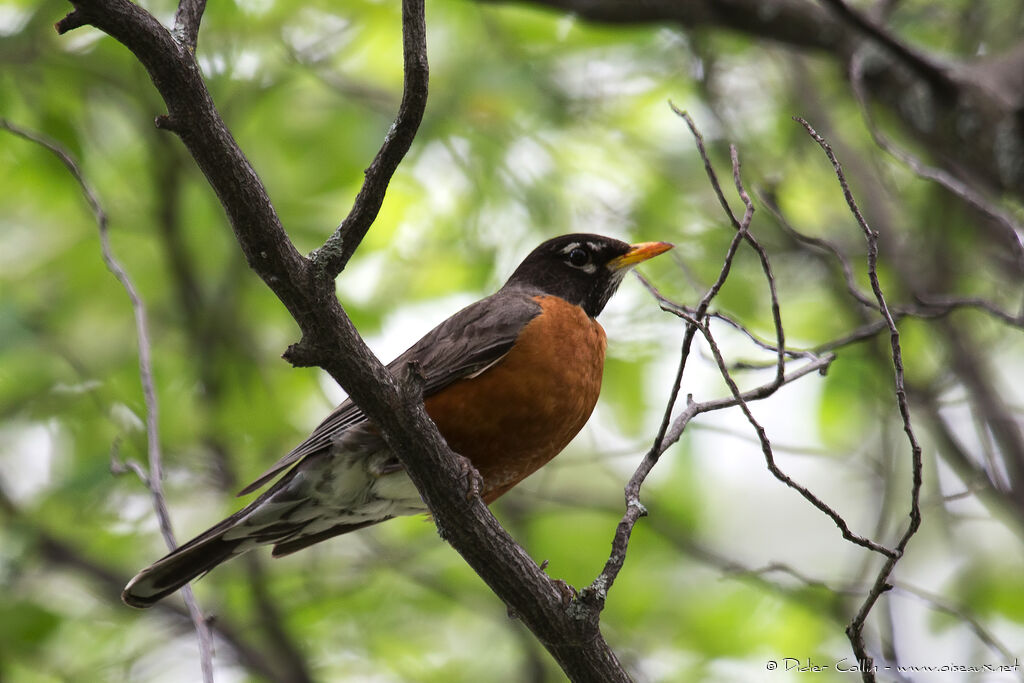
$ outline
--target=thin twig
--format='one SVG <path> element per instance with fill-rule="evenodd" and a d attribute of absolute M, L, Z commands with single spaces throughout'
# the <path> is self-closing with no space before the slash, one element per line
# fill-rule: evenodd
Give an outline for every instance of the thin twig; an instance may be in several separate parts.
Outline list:
<path fill-rule="evenodd" d="M 776 463 L 771 445 L 763 426 L 754 417 L 746 399 L 740 391 L 728 368 L 718 345 L 706 324 L 701 324 L 697 327 L 704 337 L 710 348 L 723 378 L 731 391 L 735 404 L 739 406 L 756 433 L 769 470 L 777 479 L 798 492 L 809 502 L 828 516 L 837 526 L 846 540 L 891 558 L 897 555 L 894 551 L 856 534 L 851 531 L 848 524 L 841 515 L 807 488 L 790 477 Z"/>
<path fill-rule="evenodd" d="M 659 430 L 651 446 L 625 487 L 624 493 L 626 510 L 617 526 L 612 543 L 612 551 L 601 572 L 588 587 L 583 589 L 580 594 L 581 600 L 591 602 L 598 611 L 602 608 L 608 592 L 623 567 L 633 528 L 639 519 L 648 513 L 638 498 L 640 489 L 665 449 L 665 438 L 672 421 L 671 417 L 680 392 L 683 376 L 696 330 L 696 326 L 688 325 L 684 333 L 679 364 Z M 737 230 L 727 250 L 718 278 L 704 294 L 695 310 L 698 317 L 705 314 L 710 303 L 724 284 L 732 266 L 733 259 L 746 231 L 752 207 L 747 208 L 747 221 L 742 224 L 736 220 L 725 198 L 704 146 L 703 138 L 689 115 L 670 102 L 671 109 L 686 122 L 692 133 L 699 153 L 704 161 L 705 169 L 716 195 Z"/>
<path fill-rule="evenodd" d="M 237 298 L 237 289 L 243 281 L 239 276 L 244 265 L 240 259 L 233 259 L 210 296 L 205 291 L 193 257 L 186 243 L 180 213 L 183 165 L 169 138 L 159 136 L 160 152 L 154 172 L 155 181 L 162 190 L 158 199 L 156 223 L 184 327 L 196 366 L 197 377 L 203 389 L 197 397 L 200 412 L 213 413 L 223 400 L 226 387 L 219 361 L 229 349 L 234 349 L 237 339 L 249 333 L 232 304 Z M 308 683 L 313 680 L 310 667 L 268 588 L 263 556 L 248 552 L 243 557 L 255 612 L 259 614 L 258 625 L 266 642 L 272 644 L 274 656 L 288 672 L 288 683 Z M 225 493 L 233 493 L 239 489 L 237 470 L 231 456 L 233 450 L 222 430 L 212 429 L 202 436 L 202 445 L 210 455 L 208 461 L 218 488 Z M 111 465 L 118 468 L 135 464 L 131 462 L 123 463 L 115 456 Z"/>
<path fill-rule="evenodd" d="M 83 580 L 89 582 L 112 603 L 119 603 L 119 595 L 128 578 L 119 571 L 90 557 L 70 541 L 55 534 L 41 524 L 38 515 L 28 514 L 11 500 L 0 480 L 0 512 L 10 517 L 4 524 L 14 523 L 30 532 L 37 552 L 44 562 L 63 572 L 70 571 Z M 250 643 L 251 630 L 234 623 L 229 615 L 218 615 L 217 619 L 207 622 L 209 629 L 218 637 L 218 642 L 232 658 L 253 675 L 268 681 L 290 681 L 267 651 Z M 194 628 L 190 611 L 177 602 L 166 600 L 156 604 L 153 609 L 163 616 L 170 618 L 174 626 L 183 625 Z"/>
<path fill-rule="evenodd" d="M 674 112 L 686 122 L 693 136 L 710 182 L 720 202 L 736 231 L 724 258 L 718 278 L 706 292 L 692 313 L 664 297 L 649 283 L 645 283 L 665 309 L 687 320 L 677 372 L 659 431 L 652 445 L 625 487 L 626 510 L 616 529 L 610 556 L 600 574 L 581 594 L 581 598 L 594 600 L 600 606 L 623 566 L 633 528 L 639 519 L 648 513 L 639 500 L 640 489 L 663 452 L 679 438 L 685 425 L 696 413 L 694 408 L 715 409 L 711 404 L 696 405 L 688 396 L 685 418 L 672 421 L 672 415 L 681 388 L 682 378 L 696 332 L 705 328 L 709 305 L 725 283 L 740 242 L 747 241 L 759 256 L 771 294 L 772 315 L 776 331 L 776 374 L 771 382 L 744 394 L 735 389 L 733 397 L 717 403 L 714 407 L 726 407 L 769 396 L 785 383 L 813 371 L 823 371 L 834 357 L 830 355 L 816 359 L 788 377 L 785 373 L 785 339 L 773 273 L 765 250 L 749 232 L 754 207 L 743 185 L 740 174 L 740 161 L 735 147 L 730 148 L 734 184 L 745 209 L 742 219 L 737 219 L 726 200 L 703 142 L 703 138 L 690 116 L 669 103 Z M 873 549 L 886 550 L 849 532 L 841 518 L 833 512 L 846 536 Z M 783 474 L 783 479 L 829 511 L 827 506 Z"/>
<path fill-rule="evenodd" d="M 749 402 L 763 399 L 772 393 L 776 387 L 775 381 L 744 391 L 738 396 L 732 396 L 700 402 L 691 402 L 687 409 L 687 413 L 691 418 L 703 413 L 738 406 L 741 402 Z M 800 366 L 784 376 L 781 385 L 788 384 L 800 378 L 810 374 L 824 374 L 836 357 L 832 354 L 826 354 Z M 669 437 L 674 436 L 675 429 L 669 431 Z M 677 421 L 683 416 L 680 415 Z"/>
<path fill-rule="evenodd" d="M 743 231 L 744 238 L 757 254 L 769 288 L 771 313 L 776 334 L 776 376 L 773 391 L 780 386 L 784 375 L 785 351 L 785 337 L 775 279 L 766 250 L 747 229 Z M 754 211 L 754 206 L 743 184 L 739 173 L 740 163 L 736 147 L 730 144 L 730 153 L 732 162 L 734 181 L 738 193 L 746 208 L 746 213 L 744 220 L 749 223 Z"/>
<path fill-rule="evenodd" d="M 713 311 L 706 314 L 710 318 L 721 320 L 748 338 L 752 343 L 760 348 L 777 354 L 780 347 L 761 338 L 739 321 L 726 314 L 719 311 Z M 659 303 L 660 307 L 667 312 L 679 314 L 683 313 L 696 318 L 696 311 L 669 299 L 663 295 L 657 287 L 638 271 L 633 271 L 634 275 Z M 802 358 L 812 358 L 817 356 L 812 352 L 789 348 L 783 348 L 783 355 L 789 359 Z M 778 362 L 774 360 L 769 364 L 774 367 Z M 768 367 L 767 363 L 764 367 Z"/>
<path fill-rule="evenodd" d="M 731 147 L 731 154 L 734 178 L 738 191 L 747 208 L 743 222 L 738 224 L 721 195 L 720 202 L 739 229 L 738 235 L 747 240 L 759 255 L 772 295 L 772 311 L 778 341 L 776 348 L 777 358 L 776 363 L 777 373 L 774 381 L 745 394 L 739 391 L 711 334 L 708 325 L 703 321 L 704 312 L 699 305 L 689 323 L 691 328 L 699 330 L 708 342 L 733 396 L 728 405 L 739 405 L 757 432 L 769 469 L 776 478 L 797 491 L 832 519 L 847 540 L 885 555 L 891 555 L 892 551 L 852 532 L 843 518 L 822 500 L 787 475 L 777 466 L 769 443 L 763 429 L 755 420 L 747 405 L 747 401 L 763 398 L 773 393 L 785 381 L 784 366 L 785 357 L 784 336 L 773 276 L 765 250 L 749 233 L 749 224 L 753 211 L 753 206 L 742 185 L 739 174 L 739 161 L 735 149 Z M 691 412 L 689 419 L 700 412 L 725 407 L 725 401 L 701 406 L 690 401 L 687 412 Z M 815 369 L 827 367 L 831 357 L 808 365 Z M 710 169 L 711 165 L 699 142 L 706 169 Z M 676 110 L 688 123 L 694 131 L 691 118 Z M 810 370 L 804 368 L 804 374 Z"/>
<path fill-rule="evenodd" d="M 796 118 L 824 151 L 832 164 L 845 198 L 852 214 L 864 233 L 867 243 L 868 276 L 880 311 L 889 330 L 896 397 L 905 433 L 911 449 L 912 484 L 908 526 L 894 548 L 895 554 L 889 557 L 877 574 L 876 580 L 857 613 L 846 629 L 857 659 L 863 664 L 862 679 L 865 683 L 873 683 L 875 678 L 863 636 L 863 628 L 869 614 L 881 594 L 891 588 L 888 580 L 896 563 L 902 556 L 911 538 L 916 534 L 921 522 L 920 497 L 923 475 L 922 451 L 913 429 L 907 398 L 900 335 L 881 287 L 877 272 L 879 234 L 868 225 L 855 200 L 847 182 L 841 165 L 826 140 L 815 131 L 806 120 Z"/>
<path fill-rule="evenodd" d="M 967 611 L 964 607 L 947 602 L 943 597 L 921 588 L 902 582 L 893 581 L 894 592 L 900 592 L 914 597 L 925 603 L 930 609 L 950 615 L 965 623 L 978 639 L 991 650 L 1001 656 L 1005 662 L 1013 662 L 1016 658 L 1014 653 L 985 627 L 977 617 Z M 1024 670 L 1017 668 L 1015 672 L 1018 679 L 1024 681 Z"/>
<path fill-rule="evenodd" d="M 109 221 L 95 191 L 85 177 L 76 161 L 61 145 L 43 136 L 17 126 L 4 119 L 0 119 L 0 127 L 16 135 L 41 146 L 56 156 L 77 182 L 97 222 L 103 261 L 128 294 L 134 315 L 139 353 L 140 376 L 146 409 L 146 433 L 147 437 L 148 475 L 136 462 L 128 465 L 143 481 L 151 493 L 161 532 L 169 549 L 173 550 L 177 546 L 162 486 L 162 459 L 159 440 L 158 404 L 153 375 L 150 340 L 145 305 L 129 276 L 113 254 L 109 239 Z M 190 587 L 186 586 L 183 594 L 198 637 L 204 683 L 213 682 L 212 651 L 213 645 L 208 626 Z"/>
<path fill-rule="evenodd" d="M 818 250 L 830 253 L 837 261 L 842 271 L 848 293 L 858 302 L 866 307 L 875 309 L 876 305 L 872 299 L 861 291 L 856 281 L 852 266 L 844 254 L 836 244 L 828 240 L 807 235 L 797 230 L 784 215 L 774 198 L 759 190 L 755 190 L 758 199 L 769 212 L 783 230 L 787 234 L 798 242 L 813 247 Z"/>
<path fill-rule="evenodd" d="M 926 298 L 919 295 L 917 305 L 890 305 L 892 316 L 897 320 L 907 316 L 922 318 L 939 318 L 961 309 L 974 309 L 987 313 L 1001 322 L 1017 327 L 1024 327 L 1024 311 L 1012 315 L 991 301 L 978 297 L 932 296 Z M 820 238 L 809 236 L 797 230 L 785 216 L 776 202 L 768 193 L 758 190 L 756 194 L 760 202 L 772 215 L 784 232 L 800 243 L 813 247 L 816 252 L 824 252 L 833 256 L 841 269 L 848 293 L 860 304 L 872 310 L 879 310 L 876 301 L 860 290 L 853 273 L 853 269 L 848 258 L 834 242 Z M 814 349 L 829 350 L 871 337 L 886 327 L 883 319 L 873 322 L 851 333 L 848 338 L 829 341 Z M 1008 222 L 1006 226 L 1012 233 L 1014 229 L 1011 217 L 1003 214 Z M 989 205 L 989 211 L 998 212 L 996 208 Z M 971 192 L 965 185 L 963 190 Z M 981 206 L 976 206 L 980 210 L 986 210 Z"/>
<path fill-rule="evenodd" d="M 929 609 L 947 614 L 963 622 L 978 640 L 1006 662 L 1014 661 L 1015 655 L 1006 644 L 1002 642 L 986 628 L 977 617 L 961 606 L 948 602 L 941 596 L 916 586 L 902 582 L 893 582 L 893 592 L 902 594 L 920 601 Z M 771 573 L 779 573 L 786 574 L 807 587 L 819 588 L 837 595 L 854 596 L 862 594 L 865 588 L 855 584 L 837 587 L 810 576 L 785 563 L 773 562 L 758 568 L 749 568 L 736 561 L 723 558 L 713 557 L 714 562 L 708 562 L 719 567 L 724 574 L 732 578 L 761 577 Z M 1024 680 L 1024 670 L 1019 670 L 1015 673 L 1019 679 Z M 703 561 L 708 561 L 708 557 L 701 557 Z"/>

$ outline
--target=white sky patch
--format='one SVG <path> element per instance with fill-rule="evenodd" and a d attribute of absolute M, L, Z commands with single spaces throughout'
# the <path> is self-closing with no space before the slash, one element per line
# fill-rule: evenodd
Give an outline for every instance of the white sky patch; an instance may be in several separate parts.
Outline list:
<path fill-rule="evenodd" d="M 572 96 L 581 99 L 602 98 L 612 96 L 626 96 L 646 93 L 658 85 L 658 81 L 648 76 L 629 53 L 618 54 L 613 50 L 598 51 L 592 50 L 584 53 L 571 55 L 561 59 L 554 77 L 564 90 Z"/>
<path fill-rule="evenodd" d="M 14 35 L 22 30 L 33 13 L 27 9 L 18 7 L 8 4 L 0 4 L 0 37 Z"/>
<path fill-rule="evenodd" d="M 303 54 L 305 58 L 319 61 L 339 51 L 350 43 L 356 34 L 352 29 L 351 23 L 347 18 L 307 8 L 301 11 L 297 21 L 290 23 L 283 31 L 284 40 L 298 52 Z"/>
<path fill-rule="evenodd" d="M 510 175 L 523 184 L 533 184 L 540 181 L 554 169 L 554 163 L 548 149 L 533 137 L 525 136 L 518 139 L 509 147 L 504 160 L 504 167 Z"/>
<path fill-rule="evenodd" d="M 235 0 L 235 6 L 245 14 L 252 16 L 259 16 L 264 15 L 271 11 L 275 5 L 275 0 Z"/>
<path fill-rule="evenodd" d="M 227 61 L 225 57 L 222 53 L 213 53 L 215 54 L 199 55 L 198 60 L 203 75 L 208 78 L 214 76 L 219 75 L 224 73 L 227 67 Z"/>
<path fill-rule="evenodd" d="M 466 176 L 459 158 L 466 158 L 470 146 L 466 140 L 459 138 L 450 138 L 443 142 L 433 142 L 427 145 L 418 156 L 411 170 L 412 176 L 424 187 L 429 188 L 428 201 L 430 213 L 435 215 L 452 213 L 458 206 L 461 199 L 472 190 L 472 185 Z"/>
<path fill-rule="evenodd" d="M 346 267 L 346 275 L 337 279 L 336 284 L 339 297 L 344 303 L 365 306 L 373 300 L 376 291 L 388 267 L 392 265 L 393 255 L 386 250 L 358 252 L 356 257 L 352 259 Z"/>
<path fill-rule="evenodd" d="M 235 58 L 232 67 L 232 78 L 239 80 L 253 80 L 259 72 L 262 65 L 263 61 L 259 53 L 254 50 L 242 50 Z"/>
<path fill-rule="evenodd" d="M 10 497 L 18 504 L 26 504 L 39 494 L 47 490 L 51 485 L 57 446 L 57 426 L 52 423 L 24 423 L 7 425 L 0 430 L 0 477 Z"/>

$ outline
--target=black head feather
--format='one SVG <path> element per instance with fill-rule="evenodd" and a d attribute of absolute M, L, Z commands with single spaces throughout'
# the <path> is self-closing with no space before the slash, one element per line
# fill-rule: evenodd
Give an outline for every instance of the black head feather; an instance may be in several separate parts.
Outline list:
<path fill-rule="evenodd" d="M 543 243 L 531 252 L 518 267 L 503 288 L 520 288 L 547 295 L 557 296 L 584 309 L 589 316 L 596 317 L 603 309 L 620 284 L 630 267 L 670 249 L 672 245 L 662 242 L 642 243 L 634 245 L 612 238 L 594 234 L 576 233 L 553 238 Z"/>

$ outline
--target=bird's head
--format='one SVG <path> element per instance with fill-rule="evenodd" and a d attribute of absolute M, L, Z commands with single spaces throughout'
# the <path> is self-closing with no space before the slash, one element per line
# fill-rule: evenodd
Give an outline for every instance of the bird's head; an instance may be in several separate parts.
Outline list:
<path fill-rule="evenodd" d="M 589 316 L 596 317 L 603 309 L 630 268 L 672 248 L 672 244 L 664 242 L 648 242 L 631 244 L 615 239 L 594 234 L 577 233 L 565 235 L 548 240 L 532 251 L 518 267 L 506 283 L 504 288 L 517 287 L 543 294 L 557 296 L 583 308 Z"/>

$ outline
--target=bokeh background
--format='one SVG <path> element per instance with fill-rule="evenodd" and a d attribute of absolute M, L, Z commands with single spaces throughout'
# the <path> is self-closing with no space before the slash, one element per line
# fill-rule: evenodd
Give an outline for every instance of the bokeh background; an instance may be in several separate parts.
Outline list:
<path fill-rule="evenodd" d="M 804 116 L 833 143 L 871 225 L 882 232 L 880 274 L 891 304 L 912 308 L 925 297 L 979 297 L 1011 313 L 1019 309 L 1024 278 L 1011 241 L 991 221 L 883 152 L 873 143 L 836 52 L 762 35 L 711 18 L 697 28 L 674 22 L 596 23 L 541 6 L 438 0 L 427 5 L 432 90 L 425 120 L 373 227 L 338 283 L 339 299 L 376 352 L 387 361 L 450 313 L 498 287 L 529 249 L 552 235 L 581 230 L 679 245 L 642 271 L 667 297 L 692 307 L 718 274 L 732 231 L 705 176 L 691 133 L 667 102 L 689 111 L 703 132 L 732 203 L 728 143 L 737 145 L 747 188 L 774 202 L 796 230 L 829 240 L 851 260 L 857 285 L 867 293 L 865 245 L 825 156 L 791 116 Z M 176 597 L 145 613 L 121 605 L 117 591 L 135 571 L 165 552 L 148 493 L 133 474 L 112 474 L 112 462 L 145 461 L 144 410 L 130 301 L 101 261 L 96 222 L 66 167 L 39 146 L 0 132 L 0 681 L 199 681 L 197 643 Z M 343 396 L 318 369 L 292 369 L 279 357 L 298 332 L 283 307 L 247 268 L 214 195 L 175 137 L 152 126 L 164 108 L 144 71 L 122 45 L 88 27 L 59 38 L 51 26 L 70 9 L 65 2 L 0 1 L 0 117 L 50 137 L 74 155 L 110 217 L 112 244 L 149 308 L 169 506 L 181 542 L 240 506 L 232 494 L 299 441 Z M 642 497 L 651 515 L 640 522 L 602 621 L 609 642 L 640 681 L 848 681 L 854 658 L 844 632 L 882 559 L 845 541 L 830 520 L 769 474 L 754 434 L 737 408 L 697 417 L 647 480 Z M 885 663 L 915 666 L 1000 666 L 1024 653 L 1023 451 L 1024 353 L 1020 326 L 974 308 L 900 320 L 912 416 L 924 452 L 923 525 L 868 622 L 868 644 Z M 563 676 L 546 653 L 423 519 L 402 519 L 272 562 L 264 551 L 224 566 L 195 585 L 199 605 L 215 619 L 217 681 L 558 681 Z M 196 53 L 218 107 L 266 185 L 290 235 L 303 253 L 320 245 L 344 216 L 398 106 L 402 76 L 398 2 L 210 3 Z M 500 520 L 552 576 L 582 587 L 600 572 L 622 509 L 622 487 L 654 438 L 670 392 L 684 326 L 631 277 L 601 318 L 610 340 L 603 399 L 589 425 L 561 457 L 493 506 Z M 892 546 L 908 522 L 910 453 L 896 406 L 886 334 L 841 346 L 827 375 L 805 377 L 751 407 L 771 438 L 780 466 L 840 512 L 856 532 Z M 879 319 L 849 295 L 836 259 L 793 238 L 759 199 L 752 230 L 769 250 L 789 346 L 817 348 Z M 902 39 L 958 63 L 1007 50 L 1022 38 L 1024 2 L 908 1 L 885 4 L 891 29 Z M 767 289 L 755 254 L 744 248 L 714 306 L 765 339 L 774 338 Z M 681 391 L 703 401 L 729 393 L 705 347 L 696 345 Z M 730 363 L 770 364 L 773 356 L 717 322 L 715 331 Z M 886 134 L 930 163 L 933 150 L 905 132 L 898 107 L 876 111 Z M 903 681 L 1018 681 L 1014 671 L 906 673 Z M 772 370 L 736 368 L 744 388 L 767 381 Z M 787 671 L 787 658 L 829 667 L 817 674 Z M 1020 218 L 1019 193 L 1009 189 L 1002 209 Z M 167 22 L 175 6 L 154 1 L 144 5 Z M 1010 145 L 1004 158 L 1020 166 L 1024 153 Z"/>

